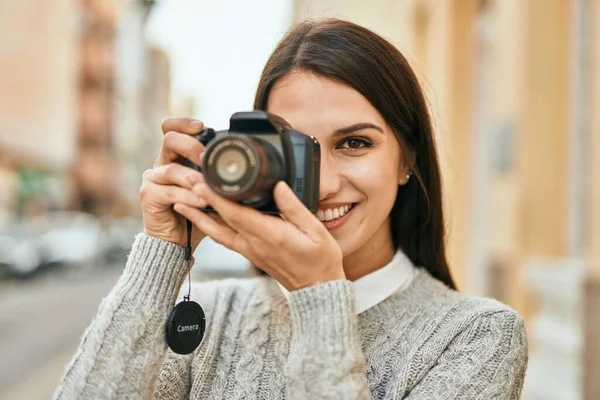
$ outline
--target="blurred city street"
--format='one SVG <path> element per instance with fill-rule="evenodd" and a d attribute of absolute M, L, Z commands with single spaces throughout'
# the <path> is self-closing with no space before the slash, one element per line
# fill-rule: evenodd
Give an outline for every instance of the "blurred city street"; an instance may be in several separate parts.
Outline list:
<path fill-rule="evenodd" d="M 49 398 L 59 381 L 65 367 L 73 356 L 82 334 L 97 310 L 101 299 L 105 296 L 116 281 L 122 269 L 122 265 L 103 265 L 90 270 L 51 270 L 36 278 L 24 281 L 14 280 L 0 281 L 0 361 L 0 399 L 23 399 L 32 400 Z"/>
<path fill-rule="evenodd" d="M 220 0 L 37 0 L 0 2 L 0 399 L 49 399 L 99 304 L 121 273 L 134 236 L 143 229 L 139 194 L 144 171 L 152 168 L 162 145 L 161 122 L 170 116 L 195 118 L 216 129 L 226 129 L 233 112 L 250 111 L 264 64 L 287 28 L 307 19 L 334 17 L 356 22 L 383 36 L 402 53 L 422 84 L 431 113 L 442 176 L 448 264 L 460 292 L 497 299 L 516 310 L 526 322 L 530 357 L 522 397 L 527 400 L 599 400 L 600 392 L 600 115 L 600 72 L 600 0 Z M 244 257 L 206 240 L 199 247 L 201 264 L 190 273 L 194 280 L 248 275 L 250 268 Z"/>

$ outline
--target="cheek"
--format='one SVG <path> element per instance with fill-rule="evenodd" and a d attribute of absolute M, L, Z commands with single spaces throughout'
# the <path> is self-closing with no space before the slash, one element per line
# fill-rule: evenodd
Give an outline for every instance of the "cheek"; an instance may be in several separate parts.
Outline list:
<path fill-rule="evenodd" d="M 397 163 L 393 163 L 393 159 L 379 155 L 373 154 L 372 156 L 363 158 L 347 166 L 346 171 L 346 176 L 349 182 L 365 196 L 367 201 L 367 205 L 375 204 L 382 206 L 394 201 L 396 195 L 398 183 L 398 170 Z"/>

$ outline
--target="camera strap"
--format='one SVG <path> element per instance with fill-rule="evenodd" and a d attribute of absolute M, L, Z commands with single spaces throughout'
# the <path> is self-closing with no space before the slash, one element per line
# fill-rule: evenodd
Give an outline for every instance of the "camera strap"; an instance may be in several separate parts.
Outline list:
<path fill-rule="evenodd" d="M 192 252 L 191 242 L 192 228 L 192 222 L 186 219 L 187 237 L 187 244 L 185 250 L 184 257 L 188 264 L 188 294 L 183 296 L 183 300 L 176 305 L 170 313 L 167 320 L 166 329 L 166 341 L 170 349 L 176 353 L 181 354 L 190 354 L 198 347 L 204 337 L 205 327 L 205 315 L 204 311 L 200 305 L 194 301 L 190 301 L 191 289 L 191 272 L 192 264 L 191 260 Z"/>

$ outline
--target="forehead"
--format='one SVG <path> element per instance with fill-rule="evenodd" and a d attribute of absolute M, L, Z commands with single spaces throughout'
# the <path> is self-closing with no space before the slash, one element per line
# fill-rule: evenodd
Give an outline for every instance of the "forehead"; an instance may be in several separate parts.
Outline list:
<path fill-rule="evenodd" d="M 385 124 L 383 118 L 379 113 L 362 94 L 348 85 L 333 80 L 308 73 L 291 73 L 277 81 L 270 93 L 267 110 L 282 117 L 290 123 L 294 128 L 311 135 L 321 135 L 328 134 L 339 128 L 345 127 L 360 122 L 372 122 L 384 128 Z"/>

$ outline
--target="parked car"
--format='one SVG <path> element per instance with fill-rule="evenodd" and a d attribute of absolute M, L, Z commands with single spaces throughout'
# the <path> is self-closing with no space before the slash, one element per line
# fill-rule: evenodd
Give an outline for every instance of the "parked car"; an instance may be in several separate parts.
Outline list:
<path fill-rule="evenodd" d="M 0 278 L 2 278 L 9 274 L 8 270 L 9 266 L 12 262 L 13 250 L 15 246 L 15 240 L 11 237 L 7 235 L 0 235 Z"/>
<path fill-rule="evenodd" d="M 52 264 L 77 265 L 79 266 L 90 267 L 99 263 L 103 254 L 102 240 L 103 228 L 99 219 L 93 215 L 79 212 L 62 212 L 49 215 L 53 227 L 39 237 L 42 254 L 43 263 Z"/>
<path fill-rule="evenodd" d="M 140 220 L 131 217 L 112 220 L 105 223 L 105 229 L 103 234 L 102 247 L 104 250 L 104 261 L 110 264 L 122 265 L 126 260 L 127 256 L 130 252 L 133 241 L 136 235 L 143 231 L 143 225 Z"/>
<path fill-rule="evenodd" d="M 6 252 L 4 258 L 6 265 L 6 269 L 9 275 L 20 277 L 27 277 L 33 275 L 41 269 L 42 265 L 42 258 L 39 237 L 50 229 L 50 224 L 42 218 L 36 218 L 29 220 L 20 220 L 9 226 L 3 234 L 6 238 L 5 241 L 10 244 L 5 249 Z"/>
<path fill-rule="evenodd" d="M 101 239 L 103 230 L 99 219 L 89 214 L 78 212 L 53 212 L 42 216 L 26 220 L 21 220 L 10 226 L 4 234 L 12 244 L 6 252 L 6 268 L 11 275 L 22 277 L 29 277 L 46 267 L 53 265 L 66 266 L 91 266 L 96 264 L 102 254 Z"/>

